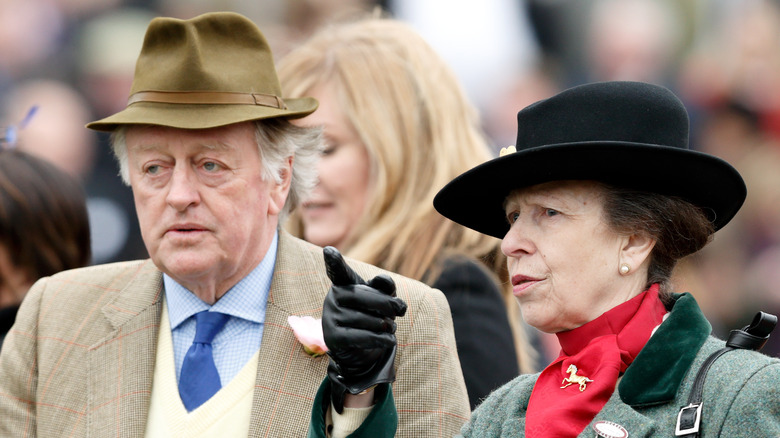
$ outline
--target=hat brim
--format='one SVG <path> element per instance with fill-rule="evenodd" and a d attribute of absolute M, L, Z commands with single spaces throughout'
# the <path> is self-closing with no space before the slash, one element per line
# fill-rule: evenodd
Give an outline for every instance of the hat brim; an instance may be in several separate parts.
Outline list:
<path fill-rule="evenodd" d="M 594 180 L 621 187 L 680 197 L 702 208 L 718 231 L 732 219 L 744 202 L 747 192 L 743 179 L 733 167 L 722 159 L 696 151 L 656 145 L 619 142 L 581 142 L 551 145 L 523 150 L 488 161 L 460 175 L 441 189 L 434 199 L 434 207 L 444 216 L 464 226 L 494 237 L 503 238 L 509 229 L 504 210 L 504 201 L 512 190 L 558 180 Z"/>
<path fill-rule="evenodd" d="M 282 109 L 258 105 L 228 104 L 181 104 L 150 102 L 138 102 L 113 115 L 86 125 L 87 128 L 99 131 L 111 132 L 121 125 L 154 125 L 185 129 L 206 129 L 248 121 L 272 118 L 300 118 L 310 114 L 317 109 L 318 103 L 316 99 L 309 97 L 284 99 L 286 109 Z"/>

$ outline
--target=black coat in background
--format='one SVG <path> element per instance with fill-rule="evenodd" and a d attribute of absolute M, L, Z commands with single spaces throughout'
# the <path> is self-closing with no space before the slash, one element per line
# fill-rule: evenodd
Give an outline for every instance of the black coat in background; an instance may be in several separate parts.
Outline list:
<path fill-rule="evenodd" d="M 446 260 L 441 274 L 431 286 L 442 291 L 447 299 L 451 310 L 458 353 L 472 410 L 495 389 L 519 375 L 518 362 L 511 328 L 509 322 L 505 305 L 498 286 L 492 276 L 478 263 L 465 257 L 453 257 Z"/>
<path fill-rule="evenodd" d="M 11 328 L 15 320 L 15 317 L 19 307 L 18 304 L 14 306 L 7 307 L 0 309 L 0 349 L 2 348 L 2 344 L 5 337 L 8 332 Z"/>

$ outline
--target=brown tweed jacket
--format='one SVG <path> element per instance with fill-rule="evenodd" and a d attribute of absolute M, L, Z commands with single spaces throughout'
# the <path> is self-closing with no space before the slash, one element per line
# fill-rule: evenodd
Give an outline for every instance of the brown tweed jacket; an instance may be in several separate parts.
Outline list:
<path fill-rule="evenodd" d="M 162 304 L 162 274 L 150 260 L 103 265 L 68 271 L 38 281 L 29 292 L 0 354 L 0 437 L 143 437 L 149 405 Z M 323 299 L 329 287 L 321 249 L 282 232 L 267 309 L 251 416 L 250 437 L 305 437 L 316 390 L 326 374 L 327 357 L 313 358 L 304 353 L 287 323 L 288 315 L 320 316 Z M 441 292 L 392 273 L 399 295 L 409 306 L 406 317 L 398 319 L 397 383 L 392 386 L 399 413 L 399 437 L 452 437 L 469 417 L 469 405 L 457 355 L 449 307 Z M 350 265 L 365 279 L 384 271 L 372 266 L 350 260 Z"/>

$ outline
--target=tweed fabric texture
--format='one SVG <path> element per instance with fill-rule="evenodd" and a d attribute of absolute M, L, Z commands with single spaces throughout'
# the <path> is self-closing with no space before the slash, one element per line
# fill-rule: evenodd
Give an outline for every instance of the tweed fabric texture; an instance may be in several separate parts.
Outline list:
<path fill-rule="evenodd" d="M 49 436 L 143 437 L 146 423 L 162 307 L 162 274 L 150 260 L 111 264 L 67 271 L 37 282 L 28 294 L 0 355 L 0 436 L 19 437 Z M 321 316 L 322 301 L 331 283 L 325 273 L 322 250 L 280 231 L 279 251 L 267 307 L 265 327 L 259 355 L 249 436 L 272 437 L 305 437 L 316 390 L 326 375 L 327 357 L 311 358 L 301 348 L 287 322 L 288 315 Z M 398 319 L 397 379 L 393 390 L 399 413 L 399 437 L 452 436 L 469 417 L 468 401 L 458 360 L 449 307 L 442 293 L 418 282 L 390 273 L 396 283 L 398 296 L 410 306 L 406 316 Z M 386 271 L 348 259 L 350 266 L 365 279 Z"/>

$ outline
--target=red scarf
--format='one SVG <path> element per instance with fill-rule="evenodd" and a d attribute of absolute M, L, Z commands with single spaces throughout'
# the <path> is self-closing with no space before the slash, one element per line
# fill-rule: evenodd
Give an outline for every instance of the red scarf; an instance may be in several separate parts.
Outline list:
<path fill-rule="evenodd" d="M 608 311 L 597 318 L 576 329 L 556 334 L 562 347 L 561 355 L 542 371 L 533 389 L 526 415 L 526 437 L 577 437 L 603 407 L 613 393 L 618 379 L 648 341 L 654 328 L 661 323 L 666 310 L 658 297 L 659 286 L 655 283 L 648 290 Z"/>

